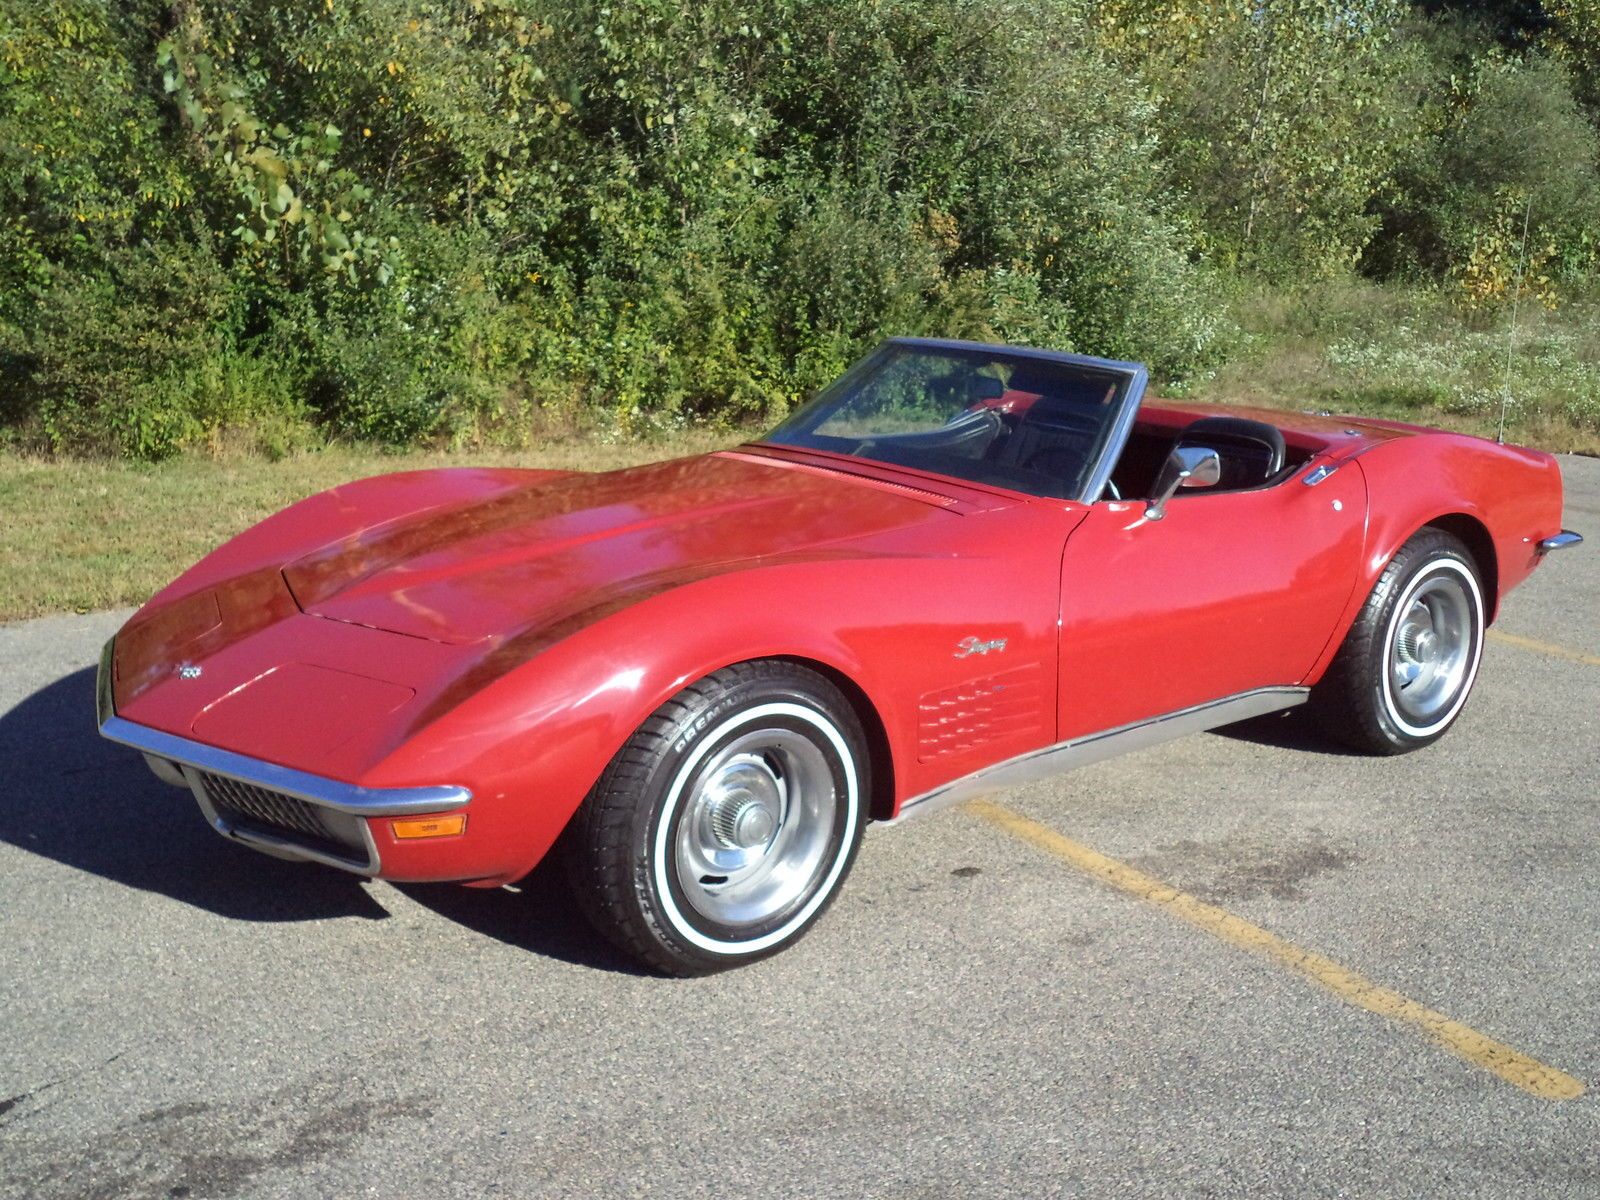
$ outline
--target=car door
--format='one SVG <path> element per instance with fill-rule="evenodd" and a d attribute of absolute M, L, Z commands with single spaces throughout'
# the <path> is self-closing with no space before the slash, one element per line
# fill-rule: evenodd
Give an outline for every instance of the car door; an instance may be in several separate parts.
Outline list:
<path fill-rule="evenodd" d="M 1325 647 L 1353 589 L 1364 539 L 1366 496 L 1361 471 L 1347 468 L 1316 478 L 1303 470 L 1276 486 L 1234 492 L 1184 491 L 1172 499 L 1162 520 L 1147 520 L 1144 500 L 1097 502 L 1067 539 L 1062 564 L 1058 740 L 1066 740 L 1172 713 L 1191 706 L 1265 687 L 1301 683 Z"/>

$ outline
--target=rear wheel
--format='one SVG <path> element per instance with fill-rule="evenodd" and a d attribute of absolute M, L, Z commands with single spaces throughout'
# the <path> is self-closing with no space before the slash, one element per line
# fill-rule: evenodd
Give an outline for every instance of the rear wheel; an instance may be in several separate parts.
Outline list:
<path fill-rule="evenodd" d="M 1404 544 L 1384 570 L 1325 677 L 1312 692 L 1312 710 L 1329 733 L 1357 749 L 1378 754 L 1399 754 L 1425 746 L 1440 738 L 1458 716 L 1470 692 L 1479 667 L 1484 640 L 1485 606 L 1477 566 L 1461 541 L 1440 530 L 1426 527 Z"/>
<path fill-rule="evenodd" d="M 869 780 L 864 738 L 854 712 L 839 690 L 817 673 L 788 662 L 751 662 L 727 668 L 686 689 L 649 718 L 610 763 L 564 836 L 564 855 L 571 880 L 590 919 L 605 936 L 652 967 L 676 975 L 699 974 L 735 966 L 776 952 L 797 940 L 829 905 L 849 870 L 862 834 Z"/>

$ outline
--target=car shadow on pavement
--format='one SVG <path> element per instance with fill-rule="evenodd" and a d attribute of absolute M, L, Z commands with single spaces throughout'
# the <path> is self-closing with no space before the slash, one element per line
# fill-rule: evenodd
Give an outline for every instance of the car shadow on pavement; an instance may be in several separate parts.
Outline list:
<path fill-rule="evenodd" d="M 414 884 L 394 885 L 408 897 L 446 919 L 515 948 L 584 967 L 639 976 L 648 974 L 636 961 L 616 949 L 592 928 L 573 896 L 559 861 L 545 860 L 513 890 L 469 888 L 453 884 Z"/>
<path fill-rule="evenodd" d="M 1225 737 L 1264 746 L 1343 757 L 1363 757 L 1360 752 L 1337 741 L 1324 732 L 1302 708 L 1294 708 L 1219 727 L 1211 732 Z"/>
<path fill-rule="evenodd" d="M 5 767 L 5 783 L 0 788 L 0 841 L 127 886 L 164 895 L 227 918 L 265 922 L 310 920 L 344 916 L 380 919 L 389 915 L 358 879 L 333 869 L 277 860 L 234 845 L 208 828 L 191 794 L 155 779 L 137 752 L 101 739 L 93 727 L 95 672 L 91 667 L 57 680 L 0 716 L 0 761 Z"/>
<path fill-rule="evenodd" d="M 6 778 L 0 789 L 0 841 L 126 886 L 163 895 L 226 918 L 260 922 L 319 920 L 340 917 L 383 919 L 390 915 L 366 881 L 332 868 L 280 860 L 233 844 L 208 828 L 190 792 L 156 780 L 136 751 L 99 738 L 93 726 L 95 671 L 90 667 L 55 681 L 0 716 L 0 759 Z M 638 973 L 638 967 L 594 933 L 568 892 L 562 874 L 553 863 L 530 876 L 518 891 L 470 889 L 451 884 L 405 886 L 404 893 L 430 910 L 469 929 L 547 957 L 606 970 Z"/>

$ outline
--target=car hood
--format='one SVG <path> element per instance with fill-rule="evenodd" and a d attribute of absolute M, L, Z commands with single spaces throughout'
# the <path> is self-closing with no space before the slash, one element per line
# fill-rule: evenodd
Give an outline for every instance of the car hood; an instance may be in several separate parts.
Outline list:
<path fill-rule="evenodd" d="M 836 472 L 798 469 L 793 464 L 748 454 L 721 453 L 601 474 L 574 474 L 506 491 L 461 506 L 403 517 L 351 533 L 288 564 L 282 573 L 299 608 L 309 615 L 446 643 L 468 644 L 548 626 L 695 578 L 766 561 L 808 555 L 924 521 L 950 519 L 938 497 Z"/>

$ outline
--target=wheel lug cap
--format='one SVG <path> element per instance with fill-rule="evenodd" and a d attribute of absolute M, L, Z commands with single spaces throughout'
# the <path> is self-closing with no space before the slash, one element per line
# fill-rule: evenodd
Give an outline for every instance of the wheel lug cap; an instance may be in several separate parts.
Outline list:
<path fill-rule="evenodd" d="M 719 841 L 732 849 L 749 850 L 765 845 L 776 831 L 776 820 L 771 811 L 758 800 L 751 798 L 720 804 L 712 816 L 712 829 Z"/>
<path fill-rule="evenodd" d="M 770 811 L 762 805 L 749 805 L 739 816 L 736 828 L 736 838 L 741 847 L 750 848 L 764 844 L 774 835 L 776 823 Z"/>

